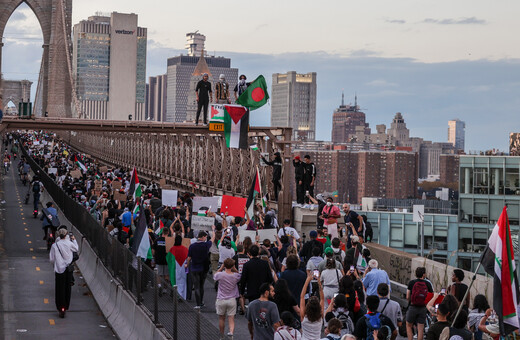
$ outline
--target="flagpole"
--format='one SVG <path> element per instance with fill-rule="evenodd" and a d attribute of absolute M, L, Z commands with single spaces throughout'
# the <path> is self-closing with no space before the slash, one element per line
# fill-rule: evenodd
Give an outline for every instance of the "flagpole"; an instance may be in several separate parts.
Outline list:
<path fill-rule="evenodd" d="M 481 264 L 480 260 L 474 272 L 474 273 L 470 284 L 464 295 L 464 296 L 459 306 L 456 314 L 450 327 L 454 327 L 454 325 L 458 317 L 467 298 L 471 288 L 477 277 L 477 273 L 481 265 Z M 488 249 L 487 246 L 482 257 L 484 256 Z"/>

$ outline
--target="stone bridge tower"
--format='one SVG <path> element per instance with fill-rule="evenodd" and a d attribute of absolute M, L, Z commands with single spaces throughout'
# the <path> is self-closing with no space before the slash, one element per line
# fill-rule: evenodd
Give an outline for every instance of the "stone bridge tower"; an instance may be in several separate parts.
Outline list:
<path fill-rule="evenodd" d="M 2 50 L 3 44 L 2 39 L 6 25 L 11 15 L 22 2 L 26 3 L 34 12 L 40 24 L 43 35 L 43 49 L 39 81 L 42 108 L 42 112 L 48 112 L 49 117 L 72 117 L 72 95 L 71 38 L 72 0 L 0 0 L 0 75 L 1 71 Z M 2 90 L 3 86 L 0 82 L 0 107 L 3 106 Z"/>

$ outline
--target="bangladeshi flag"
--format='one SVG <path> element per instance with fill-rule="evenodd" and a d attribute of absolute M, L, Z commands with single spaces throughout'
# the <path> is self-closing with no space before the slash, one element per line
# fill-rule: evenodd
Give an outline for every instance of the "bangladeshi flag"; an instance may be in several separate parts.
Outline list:
<path fill-rule="evenodd" d="M 249 148 L 248 141 L 249 117 L 249 112 L 245 107 L 237 105 L 224 105 L 224 130 L 227 148 L 236 148 L 247 149 Z"/>
<path fill-rule="evenodd" d="M 505 336 L 510 333 L 519 328 L 519 321 L 517 313 L 518 299 L 520 295 L 518 281 L 514 259 L 514 254 L 509 223 L 507 213 L 507 208 L 504 207 L 499 219 L 492 232 L 485 250 L 480 259 L 481 264 L 489 275 L 494 277 L 493 298 L 493 308 L 499 318 L 499 323 L 501 335 Z"/>
<path fill-rule="evenodd" d="M 244 106 L 248 108 L 252 111 L 261 107 L 266 103 L 269 98 L 267 90 L 267 86 L 264 76 L 260 75 L 247 87 L 246 91 L 241 94 L 237 100 L 236 103 Z"/>

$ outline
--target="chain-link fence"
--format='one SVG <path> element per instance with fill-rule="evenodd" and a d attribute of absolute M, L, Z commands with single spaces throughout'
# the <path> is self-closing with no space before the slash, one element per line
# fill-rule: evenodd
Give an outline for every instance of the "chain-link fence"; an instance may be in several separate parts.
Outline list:
<path fill-rule="evenodd" d="M 193 308 L 177 295 L 176 288 L 163 278 L 159 277 L 156 271 L 152 269 L 115 238 L 110 235 L 85 208 L 65 193 L 40 167 L 28 154 L 23 147 L 22 151 L 34 172 L 38 174 L 40 180 L 51 197 L 66 217 L 79 231 L 83 235 L 102 262 L 111 273 L 134 298 L 137 304 L 142 305 L 148 312 L 150 319 L 159 327 L 164 327 L 169 334 L 175 339 L 202 339 L 206 340 L 219 339 L 219 329 L 202 317 L 199 308 Z"/>

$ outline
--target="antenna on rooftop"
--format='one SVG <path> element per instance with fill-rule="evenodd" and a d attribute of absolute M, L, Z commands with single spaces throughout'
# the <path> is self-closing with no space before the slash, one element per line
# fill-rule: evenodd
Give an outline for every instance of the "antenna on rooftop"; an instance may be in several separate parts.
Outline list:
<path fill-rule="evenodd" d="M 357 93 L 355 93 L 355 106 L 357 110 Z"/>
<path fill-rule="evenodd" d="M 344 89 L 342 89 L 342 97 L 341 106 L 344 106 Z"/>

